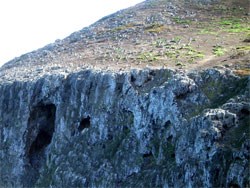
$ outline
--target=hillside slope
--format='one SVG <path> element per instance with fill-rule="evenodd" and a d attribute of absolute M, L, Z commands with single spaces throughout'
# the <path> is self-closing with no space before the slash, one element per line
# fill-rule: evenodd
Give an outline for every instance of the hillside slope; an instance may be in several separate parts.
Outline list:
<path fill-rule="evenodd" d="M 207 68 L 215 66 L 226 66 L 240 74 L 249 75 L 249 55 L 250 51 L 249 47 L 250 35 L 249 12 L 249 0 L 233 1 L 234 0 L 225 1 L 215 1 L 211 4 L 197 3 L 203 1 L 187 0 L 148 0 L 134 7 L 129 8 L 103 18 L 96 23 L 73 34 L 62 40 L 57 40 L 56 42 L 38 50 L 24 55 L 9 62 L 1 68 L 1 77 L 5 76 L 4 73 L 10 74 L 11 79 L 15 77 L 11 72 L 5 70 L 11 68 L 17 69 L 21 77 L 29 71 L 40 74 L 36 69 L 58 69 L 57 71 L 73 70 L 85 68 L 89 68 L 97 70 L 126 71 L 133 69 L 149 67 L 156 68 L 180 68 L 186 70 L 194 70 Z M 28 66 L 29 70 L 23 70 L 27 68 Z"/>

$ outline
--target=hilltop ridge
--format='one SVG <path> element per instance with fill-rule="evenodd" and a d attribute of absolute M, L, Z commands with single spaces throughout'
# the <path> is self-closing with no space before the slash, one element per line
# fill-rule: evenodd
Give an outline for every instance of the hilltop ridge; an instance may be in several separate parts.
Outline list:
<path fill-rule="evenodd" d="M 27 69 L 32 70 L 33 74 L 39 69 L 43 69 L 48 71 L 52 69 L 64 72 L 67 70 L 75 71 L 74 70 L 87 68 L 96 70 L 125 71 L 133 69 L 142 69 L 146 67 L 159 68 L 169 68 L 187 70 L 192 70 L 208 68 L 216 66 L 226 66 L 240 74 L 249 75 L 249 42 L 250 30 L 248 6 L 249 2 L 245 0 L 239 2 L 233 1 L 198 1 L 192 0 L 188 1 L 180 0 L 148 0 L 128 9 L 122 10 L 105 17 L 88 27 L 74 33 L 62 40 L 56 40 L 55 42 L 35 51 L 23 55 L 3 65 L 0 72 L 1 78 L 6 77 L 16 78 L 11 72 L 18 68 L 14 75 L 22 77 L 26 74 Z"/>

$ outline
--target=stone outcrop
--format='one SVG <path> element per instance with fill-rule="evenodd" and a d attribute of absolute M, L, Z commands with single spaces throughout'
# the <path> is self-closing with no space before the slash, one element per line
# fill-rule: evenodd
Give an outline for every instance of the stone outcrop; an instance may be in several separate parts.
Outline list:
<path fill-rule="evenodd" d="M 0 181 L 2 186 L 7 186 L 78 187 L 205 187 L 244 187 L 249 186 L 249 78 L 243 78 L 233 75 L 230 71 L 211 69 L 194 73 L 180 72 L 168 69 L 147 69 L 121 73 L 115 73 L 90 70 L 84 70 L 66 75 L 55 74 L 43 77 L 33 81 L 5 83 L 0 84 L 0 109 L 1 147 L 0 154 L 1 162 Z"/>
<path fill-rule="evenodd" d="M 236 187 L 244 188 L 250 186 L 250 171 L 249 167 L 250 143 L 250 85 L 249 48 L 243 40 L 249 29 L 246 16 L 248 1 L 187 0 L 148 0 L 136 6 L 105 17 L 94 24 L 75 33 L 64 39 L 14 59 L 0 68 L 0 187 L 153 187 L 170 187 L 198 187 Z"/>

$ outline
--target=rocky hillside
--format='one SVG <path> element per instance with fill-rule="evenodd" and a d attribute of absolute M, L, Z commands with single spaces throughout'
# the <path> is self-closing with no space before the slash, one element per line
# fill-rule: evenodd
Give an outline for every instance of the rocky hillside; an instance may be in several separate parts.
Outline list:
<path fill-rule="evenodd" d="M 0 187 L 177 187 L 250 187 L 249 157 L 250 153 L 250 61 L 250 47 L 249 0 L 148 0 L 140 4 L 105 17 L 92 25 L 77 32 L 64 39 L 22 56 L 6 63 L 0 70 Z"/>

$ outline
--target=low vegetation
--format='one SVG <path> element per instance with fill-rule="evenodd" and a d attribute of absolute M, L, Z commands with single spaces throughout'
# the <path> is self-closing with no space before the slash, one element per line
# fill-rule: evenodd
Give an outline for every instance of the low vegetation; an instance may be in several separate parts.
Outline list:
<path fill-rule="evenodd" d="M 164 31 L 165 27 L 163 24 L 152 24 L 150 25 L 145 27 L 145 29 L 147 32 L 154 33 L 159 33 Z"/>
<path fill-rule="evenodd" d="M 217 45 L 213 47 L 213 54 L 217 56 L 221 56 L 225 54 L 226 50 L 226 49 L 219 45 Z"/>
<path fill-rule="evenodd" d="M 196 69 L 218 66 L 228 66 L 232 68 L 239 65 L 236 60 L 239 58 L 249 59 L 250 26 L 249 18 L 246 7 L 242 1 L 235 4 L 229 4 L 229 1 L 224 1 L 218 4 L 213 4 L 209 6 L 198 4 L 186 4 L 182 1 L 178 3 L 172 1 L 170 7 L 160 6 L 158 5 L 171 2 L 167 0 L 151 1 L 146 2 L 146 9 L 140 9 L 140 6 L 130 10 L 120 11 L 116 17 L 113 15 L 106 17 L 98 22 L 98 27 L 91 27 L 91 29 L 79 33 L 82 38 L 76 41 L 73 36 L 70 40 L 75 42 L 70 44 L 65 49 L 74 49 L 74 53 L 65 53 L 57 58 L 54 58 L 61 49 L 55 50 L 55 54 L 47 53 L 46 57 L 36 58 L 37 64 L 50 61 L 57 65 L 66 62 L 72 62 L 67 64 L 73 67 L 81 65 L 88 67 L 94 67 L 102 70 L 111 69 L 126 70 L 136 68 L 142 68 L 146 66 L 168 67 L 173 68 Z M 243 72 L 248 75 L 248 70 Z M 241 70 L 246 70 L 246 64 L 245 67 Z"/>

